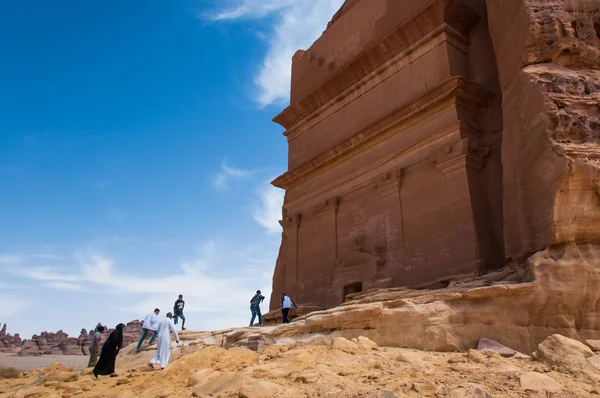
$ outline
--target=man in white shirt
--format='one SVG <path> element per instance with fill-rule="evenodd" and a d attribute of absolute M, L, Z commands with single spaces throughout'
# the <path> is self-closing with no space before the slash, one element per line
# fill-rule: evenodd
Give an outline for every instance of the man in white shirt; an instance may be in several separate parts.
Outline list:
<path fill-rule="evenodd" d="M 290 323 L 288 316 L 290 309 L 293 307 L 297 308 L 296 304 L 284 293 L 282 295 L 281 307 L 283 320 L 283 323 Z"/>
<path fill-rule="evenodd" d="M 137 348 L 138 353 L 141 347 L 149 332 L 153 333 L 151 338 L 149 344 L 153 343 L 158 334 L 158 325 L 159 321 L 158 321 L 157 317 L 160 311 L 157 307 L 153 313 L 146 316 L 143 322 L 142 327 L 142 334 L 141 338 L 138 343 Z"/>

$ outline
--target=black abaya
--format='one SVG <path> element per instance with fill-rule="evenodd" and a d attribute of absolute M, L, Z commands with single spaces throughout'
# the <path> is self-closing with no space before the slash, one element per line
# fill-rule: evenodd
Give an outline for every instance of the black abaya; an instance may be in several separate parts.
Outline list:
<path fill-rule="evenodd" d="M 115 371 L 115 363 L 117 355 L 123 344 L 123 337 L 122 330 L 125 325 L 120 323 L 113 332 L 109 336 L 104 344 L 98 361 L 93 371 L 94 375 L 112 375 Z"/>

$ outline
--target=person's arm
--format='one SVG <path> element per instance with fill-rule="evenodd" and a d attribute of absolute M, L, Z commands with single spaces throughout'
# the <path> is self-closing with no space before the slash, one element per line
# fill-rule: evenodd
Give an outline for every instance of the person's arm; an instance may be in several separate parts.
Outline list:
<path fill-rule="evenodd" d="M 292 303 L 295 308 L 298 308 L 294 302 L 295 301 L 291 300 L 291 297 L 290 299 Z"/>
<path fill-rule="evenodd" d="M 174 313 L 177 313 L 177 302 L 176 300 L 173 308 Z"/>
<path fill-rule="evenodd" d="M 262 303 L 264 301 L 265 297 L 261 295 L 260 298 L 260 303 Z"/>

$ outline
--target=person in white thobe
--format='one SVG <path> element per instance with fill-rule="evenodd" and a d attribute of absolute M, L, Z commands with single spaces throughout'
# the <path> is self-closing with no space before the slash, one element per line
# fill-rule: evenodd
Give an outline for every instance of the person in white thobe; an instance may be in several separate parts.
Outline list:
<path fill-rule="evenodd" d="M 155 355 L 147 365 L 153 369 L 154 369 L 153 364 L 158 363 L 162 369 L 166 368 L 170 359 L 171 337 L 171 332 L 174 334 L 177 344 L 179 344 L 179 338 L 172 317 L 172 313 L 168 313 L 166 317 L 158 322 L 157 333 L 158 331 L 157 347 L 157 351 Z"/>

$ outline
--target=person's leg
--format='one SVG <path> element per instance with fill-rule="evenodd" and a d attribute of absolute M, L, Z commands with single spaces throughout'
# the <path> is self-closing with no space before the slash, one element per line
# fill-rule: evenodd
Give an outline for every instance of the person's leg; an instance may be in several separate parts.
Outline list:
<path fill-rule="evenodd" d="M 256 316 L 256 312 L 254 307 L 252 306 L 250 307 L 252 315 L 249 327 L 253 327 L 255 318 Z"/>
<path fill-rule="evenodd" d="M 141 347 L 147 336 L 148 332 L 148 330 L 144 328 L 142 330 L 142 334 L 137 346 L 137 351 L 139 351 Z"/>
<path fill-rule="evenodd" d="M 262 315 L 260 309 L 260 307 L 257 307 L 257 311 L 259 326 L 263 327 L 262 319 Z"/>
<path fill-rule="evenodd" d="M 180 314 L 180 316 L 182 320 L 182 330 L 185 330 L 185 322 L 186 320 L 184 314 Z"/>
<path fill-rule="evenodd" d="M 95 367 L 96 364 L 98 359 L 98 349 L 96 348 L 90 348 L 89 351 L 90 356 L 87 368 L 91 368 Z"/>
<path fill-rule="evenodd" d="M 178 319 L 179 315 L 177 314 L 175 314 L 173 320 L 175 325 L 179 324 L 178 323 Z"/>
<path fill-rule="evenodd" d="M 150 344 L 152 344 L 158 335 L 158 332 L 154 331 L 149 343 Z"/>
<path fill-rule="evenodd" d="M 289 309 L 290 308 L 284 308 L 283 310 L 282 308 L 283 323 L 289 323 L 288 317 Z"/>

